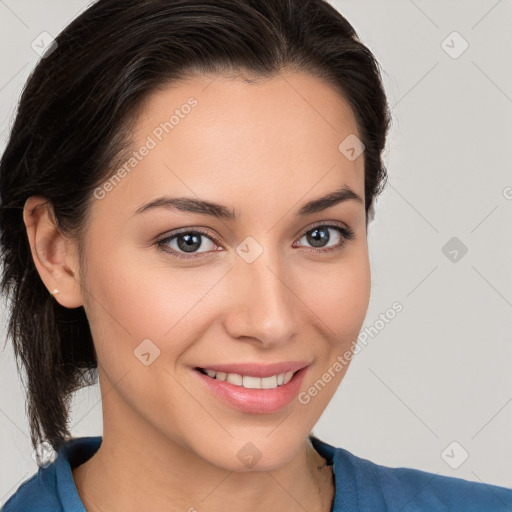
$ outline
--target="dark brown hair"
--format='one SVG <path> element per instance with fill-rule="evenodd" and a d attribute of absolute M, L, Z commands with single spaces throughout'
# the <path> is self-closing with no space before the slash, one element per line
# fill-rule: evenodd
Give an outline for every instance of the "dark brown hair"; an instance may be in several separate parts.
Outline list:
<path fill-rule="evenodd" d="M 41 59 L 25 85 L 8 142 L 0 163 L 0 244 L 3 267 L 1 291 L 10 297 L 8 335 L 12 340 L 19 368 L 23 364 L 32 444 L 36 447 L 42 441 L 47 441 L 57 450 L 69 436 L 68 417 L 71 394 L 78 389 L 97 380 L 97 359 L 84 307 L 65 308 L 52 298 L 42 281 L 34 264 L 22 215 L 26 199 L 32 195 L 41 195 L 49 200 L 58 228 L 80 244 L 86 226 L 95 188 L 113 175 L 129 145 L 130 125 L 141 101 L 153 92 L 192 73 L 214 74 L 228 71 L 269 78 L 284 70 L 305 71 L 326 80 L 336 88 L 352 108 L 364 147 L 366 215 L 373 218 L 374 200 L 385 184 L 386 176 L 382 155 L 390 122 L 390 114 L 381 80 L 380 68 L 372 53 L 359 39 L 354 29 L 342 15 L 324 0 L 99 0 L 79 16 L 58 35 L 55 48 Z"/>

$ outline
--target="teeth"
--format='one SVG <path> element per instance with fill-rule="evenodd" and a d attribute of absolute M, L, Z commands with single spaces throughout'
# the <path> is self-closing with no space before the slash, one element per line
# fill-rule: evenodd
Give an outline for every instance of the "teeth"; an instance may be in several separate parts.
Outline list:
<path fill-rule="evenodd" d="M 242 386 L 246 388 L 255 389 L 262 388 L 261 383 L 261 378 L 249 376 L 243 376 L 243 382 Z"/>
<path fill-rule="evenodd" d="M 231 373 L 219 372 L 208 369 L 203 370 L 209 377 L 228 382 L 232 384 L 250 389 L 273 389 L 288 383 L 296 372 L 291 371 L 268 377 L 261 378 L 259 377 L 249 376 Z"/>
<path fill-rule="evenodd" d="M 261 388 L 264 389 L 270 389 L 274 388 L 278 386 L 278 383 L 277 376 L 271 376 L 269 377 L 261 378 Z"/>
<path fill-rule="evenodd" d="M 235 385 L 242 386 L 243 384 L 243 378 L 241 375 L 235 374 L 228 374 L 226 380 L 228 382 Z"/>

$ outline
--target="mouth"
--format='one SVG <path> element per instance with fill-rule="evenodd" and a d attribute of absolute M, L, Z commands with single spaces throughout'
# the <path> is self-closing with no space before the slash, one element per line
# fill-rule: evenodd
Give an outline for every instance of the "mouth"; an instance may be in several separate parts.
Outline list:
<path fill-rule="evenodd" d="M 213 379 L 227 382 L 235 386 L 242 387 L 248 389 L 274 389 L 287 384 L 299 370 L 295 371 L 289 371 L 265 377 L 261 377 L 249 375 L 244 375 L 237 373 L 230 373 L 197 367 L 196 370 L 205 375 Z"/>
<path fill-rule="evenodd" d="M 265 366 L 250 364 L 228 365 L 217 365 L 213 367 L 194 367 L 192 373 L 197 377 L 204 389 L 223 404 L 247 413 L 266 414 L 275 413 L 283 409 L 292 402 L 299 392 L 305 375 L 309 367 L 309 362 L 287 362 Z"/>

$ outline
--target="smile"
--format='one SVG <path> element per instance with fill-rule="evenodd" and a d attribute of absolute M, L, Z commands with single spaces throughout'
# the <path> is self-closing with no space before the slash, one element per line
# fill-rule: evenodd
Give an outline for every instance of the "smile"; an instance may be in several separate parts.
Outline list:
<path fill-rule="evenodd" d="M 284 362 L 265 365 L 245 363 L 231 364 L 220 364 L 210 368 L 206 364 L 202 367 L 192 368 L 192 375 L 195 375 L 203 389 L 227 406 L 247 413 L 266 414 L 276 413 L 291 404 L 299 392 L 306 373 L 310 365 L 306 360 L 298 362 Z"/>
<path fill-rule="evenodd" d="M 199 371 L 211 378 L 227 382 L 236 386 L 243 387 L 249 389 L 273 389 L 288 383 L 296 372 L 290 371 L 277 374 L 272 376 L 264 377 L 259 377 L 247 375 L 242 375 L 235 373 L 227 373 L 208 369 L 198 368 Z"/>

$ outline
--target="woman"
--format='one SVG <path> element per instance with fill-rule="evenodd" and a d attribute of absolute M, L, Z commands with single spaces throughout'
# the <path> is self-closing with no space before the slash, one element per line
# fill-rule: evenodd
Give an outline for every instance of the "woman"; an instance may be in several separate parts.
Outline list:
<path fill-rule="evenodd" d="M 366 313 L 371 288 L 366 232 L 387 173 L 381 160 L 390 118 L 377 62 L 348 22 L 325 1 L 265 0 L 179 1 L 99 0 L 58 36 L 28 81 L 0 168 L 3 291 L 14 296 L 8 330 L 28 376 L 28 407 L 34 448 L 44 441 L 57 451 L 56 458 L 16 490 L 3 511 L 153 511 L 306 510 L 310 511 L 401 510 L 511 510 L 512 490 L 405 468 L 386 468 L 323 442 L 310 433 L 343 378 Z M 102 393 L 103 437 L 72 438 L 66 427 L 71 392 L 93 382 L 97 373 Z"/>

